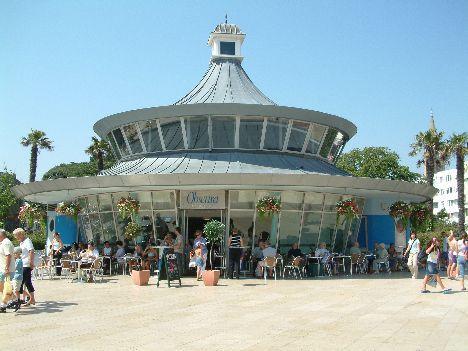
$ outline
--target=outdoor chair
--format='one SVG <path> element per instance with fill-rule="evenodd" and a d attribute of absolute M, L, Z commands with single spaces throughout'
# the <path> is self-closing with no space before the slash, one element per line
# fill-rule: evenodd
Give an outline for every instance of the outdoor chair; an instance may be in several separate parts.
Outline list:
<path fill-rule="evenodd" d="M 81 269 L 82 273 L 89 281 L 90 278 L 94 282 L 96 282 L 98 278 L 99 278 L 101 282 L 102 282 L 104 274 L 103 273 L 103 262 L 102 257 L 98 257 L 100 258 L 95 259 L 91 265 L 89 266 L 91 267 L 83 268 Z"/>
<path fill-rule="evenodd" d="M 67 279 L 71 277 L 72 272 L 72 268 L 71 263 L 69 259 L 62 259 L 61 262 L 61 269 L 62 267 L 60 279 L 64 278 Z"/>
<path fill-rule="evenodd" d="M 384 260 L 377 259 L 375 259 L 379 261 L 374 261 L 374 265 L 375 263 L 377 270 L 376 268 L 375 273 L 379 274 L 381 270 L 383 270 L 390 274 L 391 272 L 389 259 L 388 261 L 388 258 Z"/>
<path fill-rule="evenodd" d="M 356 272 L 362 274 L 366 274 L 367 272 L 368 265 L 368 261 L 365 253 L 361 253 L 358 258 L 356 268 Z"/>
<path fill-rule="evenodd" d="M 276 280 L 276 269 L 277 261 L 276 257 L 271 256 L 269 257 L 265 257 L 263 260 L 263 273 L 265 282 L 266 282 L 267 276 L 268 272 L 267 274 L 268 269 L 272 270 L 273 272 L 274 279 Z"/>
<path fill-rule="evenodd" d="M 350 271 L 351 275 L 353 272 L 353 268 L 355 268 L 354 272 L 357 273 L 358 273 L 358 264 L 360 256 L 360 254 L 351 254 L 351 262 Z"/>
<path fill-rule="evenodd" d="M 326 275 L 327 273 L 329 277 L 333 275 L 333 255 L 330 255 L 325 258 L 321 260 L 321 263 L 323 271 Z"/>
<path fill-rule="evenodd" d="M 222 271 L 219 273 L 224 274 L 226 273 L 226 268 L 225 259 L 224 255 L 220 254 L 220 252 L 219 251 L 215 250 L 213 255 L 214 259 L 214 262 L 218 262 L 216 261 L 219 260 L 219 265 L 215 266 L 214 269 Z"/>
<path fill-rule="evenodd" d="M 52 262 L 49 258 L 48 256 L 42 256 L 39 262 L 39 265 L 34 268 L 34 275 L 36 279 L 40 279 L 43 280 L 45 276 L 47 276 L 51 279 L 52 279 L 53 273 L 53 269 Z"/>
<path fill-rule="evenodd" d="M 294 257 L 284 266 L 283 273 L 283 277 L 286 277 L 286 272 L 288 273 L 288 277 L 292 275 L 296 280 L 299 276 L 302 280 L 304 271 L 303 273 L 305 267 L 303 261 L 303 260 L 299 255 L 298 257 Z"/>

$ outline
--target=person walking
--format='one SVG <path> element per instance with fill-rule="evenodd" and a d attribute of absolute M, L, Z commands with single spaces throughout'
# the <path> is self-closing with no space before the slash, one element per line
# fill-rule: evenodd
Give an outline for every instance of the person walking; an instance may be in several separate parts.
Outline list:
<path fill-rule="evenodd" d="M 449 293 L 452 289 L 445 288 L 441 280 L 437 266 L 438 266 L 438 261 L 441 253 L 439 241 L 434 237 L 427 245 L 426 250 L 427 258 L 426 269 L 426 273 L 423 282 L 422 286 L 421 293 L 429 293 L 430 291 L 426 289 L 426 285 L 428 282 L 429 278 L 434 279 L 440 286 L 444 294 Z"/>
<path fill-rule="evenodd" d="M 62 266 L 61 268 L 62 250 L 64 245 L 60 236 L 60 233 L 56 232 L 55 232 L 53 236 L 53 239 L 51 245 L 51 249 L 50 254 L 52 257 L 56 272 L 56 276 L 61 276 Z"/>
<path fill-rule="evenodd" d="M 12 281 L 14 277 L 15 267 L 14 251 L 14 247 L 11 241 L 7 238 L 5 229 L 0 229 L 0 292 L 2 296 L 3 294 L 4 284 L 6 280 Z M 6 313 L 6 303 L 2 300 L 0 304 L 0 313 Z"/>
<path fill-rule="evenodd" d="M 243 240 L 239 233 L 237 228 L 232 228 L 232 234 L 228 237 L 229 257 L 229 270 L 230 278 L 233 279 L 234 273 L 234 268 L 236 268 L 237 279 L 241 278 L 240 277 L 240 260 L 242 253 Z"/>
<path fill-rule="evenodd" d="M 468 244 L 467 235 L 466 233 L 462 235 L 462 236 L 457 242 L 457 262 L 458 276 L 460 279 L 461 286 L 461 290 L 464 291 L 466 290 L 464 283 L 464 277 L 466 261 L 468 260 Z"/>
<path fill-rule="evenodd" d="M 421 245 L 416 233 L 413 231 L 410 236 L 410 240 L 408 241 L 408 245 L 405 251 L 403 256 L 407 256 L 408 254 L 408 258 L 407 265 L 412 275 L 412 279 L 417 279 L 418 271 L 418 255 L 421 250 Z"/>
<path fill-rule="evenodd" d="M 451 229 L 448 239 L 449 254 L 448 252 L 449 261 L 447 271 L 447 277 L 452 280 L 455 280 L 457 261 L 457 241 L 455 236 L 452 230 Z"/>
<path fill-rule="evenodd" d="M 18 228 L 13 231 L 13 233 L 16 238 L 20 243 L 20 248 L 22 249 L 23 273 L 23 279 L 19 290 L 24 298 L 26 294 L 29 298 L 29 302 L 28 300 L 24 306 L 35 305 L 36 301 L 34 292 L 35 292 L 32 282 L 32 271 L 34 268 L 34 260 L 35 254 L 33 245 L 31 240 L 26 236 L 26 232 L 22 228 Z M 27 291 L 28 292 L 23 288 L 26 287 Z M 23 299 L 26 301 L 26 298 Z"/>
<path fill-rule="evenodd" d="M 177 227 L 173 230 L 175 230 L 175 238 L 173 244 L 173 246 L 174 252 L 177 258 L 177 262 L 180 275 L 184 273 L 183 257 L 184 251 L 184 242 L 183 237 L 181 233 L 181 227 Z"/>

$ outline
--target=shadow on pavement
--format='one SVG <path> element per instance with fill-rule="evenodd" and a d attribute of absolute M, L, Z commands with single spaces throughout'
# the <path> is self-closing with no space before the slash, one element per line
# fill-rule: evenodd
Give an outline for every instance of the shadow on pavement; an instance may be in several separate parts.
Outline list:
<path fill-rule="evenodd" d="M 69 302 L 53 301 L 43 301 L 41 302 L 37 302 L 35 306 L 23 307 L 16 312 L 16 314 L 23 315 L 37 314 L 44 313 L 53 313 L 62 312 L 64 307 L 79 305 L 76 303 Z"/>

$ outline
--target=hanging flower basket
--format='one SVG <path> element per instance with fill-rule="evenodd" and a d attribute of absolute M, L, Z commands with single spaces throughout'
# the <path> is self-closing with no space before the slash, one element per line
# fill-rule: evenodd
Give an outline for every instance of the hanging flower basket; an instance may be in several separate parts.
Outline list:
<path fill-rule="evenodd" d="M 390 206 L 389 210 L 389 214 L 395 221 L 395 223 L 401 222 L 403 226 L 403 229 L 407 227 L 409 223 L 411 215 L 411 207 L 408 203 L 401 201 L 397 201 Z"/>
<path fill-rule="evenodd" d="M 41 210 L 38 205 L 26 203 L 22 206 L 21 206 L 19 210 L 18 219 L 22 222 L 28 225 L 29 228 L 33 227 L 34 223 L 35 222 L 39 222 L 42 224 L 43 218 L 44 220 L 45 215 L 44 211 Z"/>
<path fill-rule="evenodd" d="M 342 224 L 346 220 L 350 221 L 354 219 L 359 217 L 359 208 L 357 204 L 354 199 L 350 198 L 337 202 L 335 207 L 337 212 L 337 222 L 338 222 L 340 218 L 344 217 Z"/>
<path fill-rule="evenodd" d="M 136 200 L 129 196 L 128 198 L 123 197 L 118 201 L 117 205 L 118 211 L 122 219 L 129 219 L 133 220 L 134 215 L 138 213 L 140 209 L 140 205 L 139 201 Z"/>
<path fill-rule="evenodd" d="M 55 208 L 56 213 L 64 215 L 71 216 L 76 220 L 78 215 L 81 211 L 81 206 L 76 202 L 64 203 L 66 202 L 62 202 L 57 205 L 56 210 Z"/>
<path fill-rule="evenodd" d="M 125 228 L 125 230 L 124 234 L 126 238 L 127 239 L 131 240 L 135 240 L 140 234 L 141 232 L 141 228 L 137 223 L 133 222 L 129 222 Z"/>
<path fill-rule="evenodd" d="M 278 197 L 267 195 L 257 201 L 256 208 L 258 213 L 260 217 L 267 216 L 269 216 L 280 212 L 281 210 L 281 201 Z"/>

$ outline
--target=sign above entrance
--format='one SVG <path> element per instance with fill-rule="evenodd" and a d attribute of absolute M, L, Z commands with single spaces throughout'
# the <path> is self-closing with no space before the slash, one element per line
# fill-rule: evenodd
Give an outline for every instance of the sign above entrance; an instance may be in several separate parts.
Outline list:
<path fill-rule="evenodd" d="M 180 209 L 225 209 L 225 190 L 201 191 L 190 191 L 180 190 Z"/>

